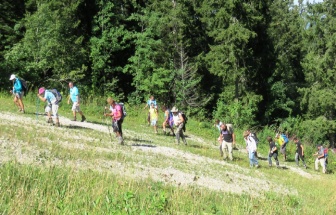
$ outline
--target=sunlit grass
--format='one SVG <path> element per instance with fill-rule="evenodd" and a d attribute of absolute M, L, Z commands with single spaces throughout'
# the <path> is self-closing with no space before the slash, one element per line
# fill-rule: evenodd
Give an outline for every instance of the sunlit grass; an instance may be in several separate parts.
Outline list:
<path fill-rule="evenodd" d="M 104 132 L 90 129 L 56 128 L 45 123 L 44 117 L 35 115 L 36 110 L 43 111 L 42 103 L 38 109 L 33 95 L 26 99 L 26 109 L 28 113 L 23 116 L 31 119 L 29 127 L 12 122 L 0 123 L 0 140 L 7 144 L 1 147 L 2 157 L 10 160 L 2 163 L 0 170 L 0 193 L 2 201 L 0 205 L 0 213 L 5 214 L 168 214 L 308 214 L 334 214 L 336 210 L 335 200 L 336 196 L 334 189 L 336 183 L 334 174 L 324 175 L 313 170 L 313 158 L 309 157 L 312 151 L 307 150 L 307 162 L 310 168 L 304 171 L 312 175 L 310 179 L 288 169 L 269 168 L 266 161 L 260 159 L 261 169 L 250 169 L 246 153 L 234 150 L 234 161 L 222 164 L 216 140 L 219 134 L 210 124 L 204 125 L 190 119 L 187 126 L 188 146 L 174 144 L 174 137 L 154 134 L 152 127 L 148 127 L 145 120 L 146 112 L 142 107 L 127 107 L 128 115 L 124 123 L 126 146 L 121 146 L 114 143 L 107 132 L 107 126 Z M 176 186 L 157 181 L 149 177 L 143 178 L 134 178 L 112 172 L 119 167 L 107 165 L 119 165 L 136 174 L 138 168 L 173 168 L 200 177 L 204 176 L 215 177 L 228 183 L 244 183 L 243 179 L 234 178 L 229 174 L 240 174 L 260 180 L 267 180 L 273 184 L 284 187 L 293 193 L 288 194 L 271 190 L 258 192 L 253 189 L 254 193 L 236 194 L 214 191 L 196 186 Z M 181 153 L 201 156 L 204 161 L 198 167 L 179 154 L 172 156 L 139 149 L 133 145 L 140 145 L 151 147 L 162 146 L 174 149 Z M 83 109 L 89 121 L 105 125 L 106 121 L 102 116 L 101 108 L 103 104 L 96 106 L 83 103 Z M 5 112 L 19 114 L 8 95 L 0 94 L 0 112 Z M 63 104 L 60 109 L 60 116 L 72 117 L 70 106 Z M 268 149 L 264 142 L 261 142 L 260 152 L 265 158 Z M 295 166 L 294 160 L 285 163 L 280 155 L 280 166 Z M 244 148 L 240 132 L 237 128 L 237 140 L 240 148 Z M 291 144 L 288 148 L 290 159 L 294 157 L 295 145 Z M 19 162 L 21 155 L 33 160 L 31 164 Z M 192 135 L 197 136 L 200 140 L 192 139 Z M 331 161 L 335 157 L 331 154 Z M 104 97 L 99 99 L 105 101 Z"/>

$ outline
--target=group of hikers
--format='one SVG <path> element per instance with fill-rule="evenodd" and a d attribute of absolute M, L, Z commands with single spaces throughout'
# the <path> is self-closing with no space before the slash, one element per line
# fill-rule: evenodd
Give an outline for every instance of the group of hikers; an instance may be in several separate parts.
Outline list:
<path fill-rule="evenodd" d="M 59 103 L 61 100 L 61 96 L 56 89 L 46 89 L 44 86 L 38 89 L 37 97 L 42 101 L 46 102 L 45 111 L 47 115 L 47 123 L 54 124 L 52 117 L 53 115 L 55 122 L 56 126 L 60 127 L 59 117 L 58 113 Z M 14 97 L 14 102 L 18 107 L 20 112 L 25 113 L 24 105 L 22 100 L 26 89 L 23 83 L 23 80 L 19 78 L 12 74 L 9 80 L 13 81 L 13 87 L 10 91 Z M 69 88 L 70 90 L 69 95 L 68 104 L 70 104 L 70 99 L 72 103 L 73 121 L 77 121 L 77 113 L 81 115 L 81 122 L 85 122 L 86 118 L 80 108 L 80 100 L 78 88 L 74 86 L 73 82 L 69 82 Z"/>
<path fill-rule="evenodd" d="M 176 144 L 180 144 L 180 138 L 186 146 L 187 144 L 186 138 L 184 134 L 186 121 L 186 116 L 174 106 L 171 110 L 167 106 L 162 106 L 162 110 L 164 114 L 164 119 L 162 125 L 164 135 L 172 133 L 176 138 L 175 140 Z M 220 133 L 218 140 L 220 144 L 219 148 L 221 156 L 225 160 L 228 158 L 233 161 L 233 149 L 236 148 L 236 138 L 232 124 L 227 124 L 223 123 L 219 120 L 215 120 L 215 125 L 218 129 Z M 53 115 L 55 121 L 55 125 L 59 127 L 60 125 L 58 113 L 59 104 L 61 97 L 57 90 L 53 89 L 47 89 L 42 87 L 38 89 L 37 97 L 42 101 L 47 103 L 45 110 L 48 119 L 48 123 L 54 124 L 51 114 Z M 112 128 L 120 144 L 124 144 L 122 129 L 122 124 L 126 114 L 122 103 L 118 103 L 109 96 L 107 100 L 109 107 L 105 107 L 104 116 L 109 116 L 112 120 Z M 289 141 L 288 135 L 277 133 L 274 139 L 269 135 L 266 139 L 269 145 L 268 163 L 271 168 L 272 164 L 272 159 L 274 159 L 277 167 L 280 167 L 278 156 L 279 152 L 284 155 L 284 160 L 287 161 L 286 148 Z M 255 134 L 249 130 L 243 131 L 243 135 L 251 167 L 259 167 L 257 152 L 257 146 L 259 141 Z M 77 112 L 81 117 L 81 122 L 85 122 L 86 118 L 80 108 L 80 98 L 78 89 L 73 82 L 69 82 L 69 98 L 67 102 L 68 104 L 72 103 L 73 122 L 77 120 Z M 22 99 L 24 95 L 24 82 L 12 73 L 9 80 L 13 81 L 13 87 L 10 91 L 14 96 L 14 102 L 17 106 L 20 112 L 25 113 L 24 105 Z M 156 99 L 151 95 L 144 108 L 149 108 L 147 118 L 148 125 L 153 126 L 155 133 L 158 133 L 158 125 L 159 111 Z M 326 173 L 327 157 L 327 150 L 322 145 L 318 145 L 317 148 L 315 164 L 315 169 L 318 170 L 320 164 L 324 173 Z M 299 165 L 299 160 L 301 160 L 304 167 L 307 168 L 304 158 L 304 147 L 298 138 L 294 137 L 294 142 L 296 146 L 295 160 L 298 167 Z M 174 132 L 174 127 L 177 130 Z"/>
<path fill-rule="evenodd" d="M 186 138 L 184 134 L 185 129 L 186 119 L 185 115 L 181 112 L 174 106 L 171 110 L 167 107 L 165 105 L 161 107 L 164 114 L 164 119 L 162 125 L 163 133 L 164 135 L 172 133 L 172 135 L 176 137 L 175 142 L 177 143 L 175 144 L 180 144 L 180 138 L 186 146 L 187 144 Z M 154 130 L 154 131 L 157 135 L 158 131 L 158 126 L 159 110 L 157 102 L 154 97 L 154 96 L 151 95 L 144 108 L 144 109 L 149 108 L 148 114 L 147 115 L 147 119 L 148 125 L 153 126 Z M 176 128 L 176 130 L 174 133 L 174 128 Z"/>
<path fill-rule="evenodd" d="M 225 160 L 229 157 L 232 162 L 233 156 L 232 151 L 235 146 L 235 134 L 233 128 L 231 124 L 225 124 L 221 122 L 217 119 L 215 122 L 215 126 L 217 127 L 220 132 L 218 140 L 220 144 L 219 148 L 221 157 Z M 277 168 L 281 167 L 280 166 L 278 156 L 279 152 L 284 155 L 284 160 L 287 161 L 286 147 L 289 142 L 288 134 L 276 133 L 274 140 L 270 135 L 266 139 L 269 146 L 268 157 L 268 161 L 269 167 L 272 167 L 272 159 L 274 159 Z M 257 147 L 259 140 L 255 134 L 249 130 L 243 131 L 243 135 L 246 145 L 246 149 L 248 153 L 249 162 L 251 167 L 259 167 L 257 152 Z M 325 173 L 327 172 L 327 165 L 328 149 L 323 147 L 322 145 L 317 145 L 317 152 L 312 155 L 316 157 L 315 162 L 315 170 L 318 171 L 320 163 L 322 168 L 322 172 Z M 304 158 L 305 154 L 304 152 L 304 148 L 299 138 L 295 137 L 294 136 L 293 140 L 296 145 L 295 158 L 296 165 L 299 166 L 299 162 L 301 159 L 304 168 L 307 168 Z"/>
<path fill-rule="evenodd" d="M 184 133 L 186 120 L 182 113 L 175 107 L 170 110 L 164 106 L 163 107 L 164 115 L 165 119 L 163 123 L 163 133 L 166 134 L 166 129 L 170 129 L 172 135 L 176 136 L 176 143 L 179 144 L 181 139 L 186 146 L 187 144 Z M 45 111 L 47 115 L 47 122 L 58 127 L 60 126 L 58 111 L 62 97 L 56 89 L 47 89 L 41 86 L 38 90 L 37 96 L 41 101 L 46 102 Z M 122 124 L 125 116 L 122 105 L 110 97 L 106 99 L 109 107 L 105 107 L 104 116 L 109 116 L 112 120 L 112 128 L 120 144 L 123 144 Z M 12 74 L 9 80 L 13 81 L 13 88 L 9 91 L 14 97 L 14 102 L 17 106 L 20 112 L 25 113 L 23 98 L 25 92 L 24 81 Z M 69 105 L 71 100 L 72 104 L 73 121 L 77 121 L 77 112 L 81 117 L 81 122 L 85 122 L 86 118 L 80 108 L 80 98 L 78 89 L 73 82 L 69 82 L 69 97 L 67 102 Z M 144 109 L 149 108 L 148 117 L 147 115 L 148 124 L 154 126 L 154 132 L 158 134 L 158 105 L 153 95 L 152 97 L 151 95 Z M 176 132 L 174 132 L 174 127 L 176 127 Z M 105 112 L 109 110 L 109 113 Z"/>

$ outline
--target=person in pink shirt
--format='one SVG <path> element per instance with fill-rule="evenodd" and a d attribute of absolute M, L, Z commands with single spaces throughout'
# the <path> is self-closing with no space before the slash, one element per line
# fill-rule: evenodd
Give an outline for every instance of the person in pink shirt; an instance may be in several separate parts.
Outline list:
<path fill-rule="evenodd" d="M 108 98 L 107 99 L 107 103 L 111 106 L 109 107 L 110 113 L 104 113 L 104 116 L 110 116 L 112 119 L 112 126 L 113 130 L 116 134 L 116 136 L 120 144 L 123 145 L 123 136 L 122 131 L 123 115 L 122 106 L 117 103 L 110 97 Z M 105 109 L 108 109 L 106 106 Z"/>

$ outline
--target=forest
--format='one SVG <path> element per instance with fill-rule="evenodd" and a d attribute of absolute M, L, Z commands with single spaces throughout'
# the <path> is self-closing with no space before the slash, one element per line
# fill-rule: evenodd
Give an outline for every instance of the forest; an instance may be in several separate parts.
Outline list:
<path fill-rule="evenodd" d="M 327 144 L 334 148 L 336 128 L 335 118 L 336 88 L 335 84 L 336 74 L 336 0 L 325 0 L 321 3 L 309 4 L 299 0 L 297 4 L 292 0 L 102 0 L 1 0 L 0 5 L 0 89 L 6 92 L 13 84 L 8 80 L 12 73 L 28 81 L 31 92 L 41 86 L 57 88 L 66 94 L 68 81 L 74 81 L 81 90 L 82 98 L 102 97 L 108 95 L 131 105 L 138 105 L 145 102 L 150 95 L 154 95 L 160 104 L 185 110 L 190 116 L 202 121 L 212 121 L 217 118 L 243 128 L 262 129 L 266 126 L 278 131 L 288 132 L 314 144 Z"/>

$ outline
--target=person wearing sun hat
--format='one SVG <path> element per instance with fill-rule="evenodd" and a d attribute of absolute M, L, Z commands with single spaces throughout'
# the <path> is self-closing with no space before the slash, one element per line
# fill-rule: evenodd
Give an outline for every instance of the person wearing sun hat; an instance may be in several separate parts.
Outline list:
<path fill-rule="evenodd" d="M 176 144 L 178 144 L 180 143 L 180 139 L 181 137 L 185 145 L 187 145 L 186 139 L 183 132 L 184 122 L 185 124 L 183 117 L 181 113 L 179 113 L 178 109 L 174 106 L 171 111 L 173 114 L 173 118 L 174 124 L 176 127 L 177 128 L 175 133 L 176 135 Z"/>
<path fill-rule="evenodd" d="M 23 101 L 22 101 L 24 94 L 22 84 L 19 78 L 18 78 L 13 74 L 12 74 L 9 79 L 9 80 L 13 81 L 13 88 L 10 92 L 14 95 L 14 102 L 17 106 L 18 107 L 20 112 L 25 113 Z"/>
<path fill-rule="evenodd" d="M 52 92 L 48 90 L 43 87 L 41 87 L 40 89 L 39 87 L 38 93 L 37 95 L 40 100 L 44 102 L 48 101 L 48 104 L 51 104 L 51 108 L 56 124 L 57 127 L 60 127 L 58 112 L 59 104 L 58 106 L 57 100 L 55 96 Z M 47 114 L 48 116 L 48 123 L 53 123 L 51 116 L 50 110 Z"/>

